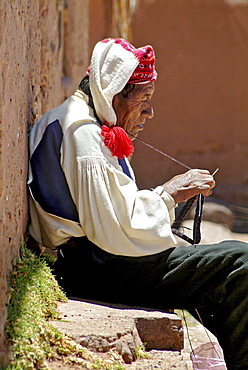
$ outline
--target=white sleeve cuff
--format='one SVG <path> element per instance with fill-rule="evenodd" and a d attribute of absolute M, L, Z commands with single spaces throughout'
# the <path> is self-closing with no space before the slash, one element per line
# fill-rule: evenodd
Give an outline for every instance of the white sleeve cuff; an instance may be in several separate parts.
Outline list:
<path fill-rule="evenodd" d="M 165 191 L 163 186 L 159 186 L 154 189 L 154 190 L 157 194 L 161 196 L 161 197 L 167 205 L 168 209 L 169 210 L 173 209 L 176 205 L 174 199 Z"/>

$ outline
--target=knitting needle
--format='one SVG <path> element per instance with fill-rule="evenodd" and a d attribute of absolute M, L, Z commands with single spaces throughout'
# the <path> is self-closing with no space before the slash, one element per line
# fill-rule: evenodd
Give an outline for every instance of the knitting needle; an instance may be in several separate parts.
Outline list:
<path fill-rule="evenodd" d="M 219 168 L 218 168 L 213 172 L 212 176 L 213 176 L 218 172 Z"/>

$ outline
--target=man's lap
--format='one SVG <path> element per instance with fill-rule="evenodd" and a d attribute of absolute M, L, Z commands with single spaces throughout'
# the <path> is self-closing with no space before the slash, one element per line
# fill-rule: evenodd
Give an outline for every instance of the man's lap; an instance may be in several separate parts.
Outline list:
<path fill-rule="evenodd" d="M 248 261 L 248 244 L 236 241 L 228 241 L 213 245 L 181 246 L 169 249 L 158 254 L 140 257 L 129 257 L 112 255 L 102 250 L 84 238 L 76 238 L 76 248 L 63 252 L 65 256 L 62 260 L 64 267 L 63 273 L 66 277 L 74 292 L 78 291 L 78 295 L 90 294 L 113 300 L 127 300 L 135 304 L 139 301 L 147 302 L 149 299 L 149 305 L 154 304 L 168 308 L 178 308 L 183 304 L 187 308 L 204 303 L 199 301 L 199 290 L 205 291 L 205 296 L 211 290 L 213 299 L 217 301 L 222 299 L 223 292 L 216 287 L 226 279 L 227 274 L 232 272 L 234 261 L 244 260 Z"/>

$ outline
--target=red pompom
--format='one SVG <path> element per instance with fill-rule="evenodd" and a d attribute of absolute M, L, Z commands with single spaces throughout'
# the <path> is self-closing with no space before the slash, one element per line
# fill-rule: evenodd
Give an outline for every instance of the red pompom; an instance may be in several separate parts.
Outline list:
<path fill-rule="evenodd" d="M 134 146 L 133 146 L 132 142 L 123 128 L 119 127 L 120 126 L 113 125 L 109 127 L 103 123 L 102 128 L 101 134 L 105 139 L 104 138 L 104 143 L 110 150 L 112 155 L 117 157 L 118 159 L 131 156 L 134 150 Z"/>

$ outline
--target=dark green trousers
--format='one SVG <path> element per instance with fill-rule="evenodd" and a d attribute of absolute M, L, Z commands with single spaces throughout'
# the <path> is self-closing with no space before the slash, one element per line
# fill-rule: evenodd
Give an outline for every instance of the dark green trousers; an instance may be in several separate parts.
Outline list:
<path fill-rule="evenodd" d="M 103 251 L 84 238 L 74 239 L 70 246 L 62 246 L 56 264 L 56 273 L 68 295 L 78 297 L 164 310 L 169 309 L 187 309 L 192 313 L 197 308 L 204 326 L 216 335 L 223 350 L 228 369 L 248 369 L 248 244 L 236 241 L 227 241 L 212 245 L 187 246 L 172 248 L 158 254 L 142 257 L 127 257 L 113 255 Z"/>

